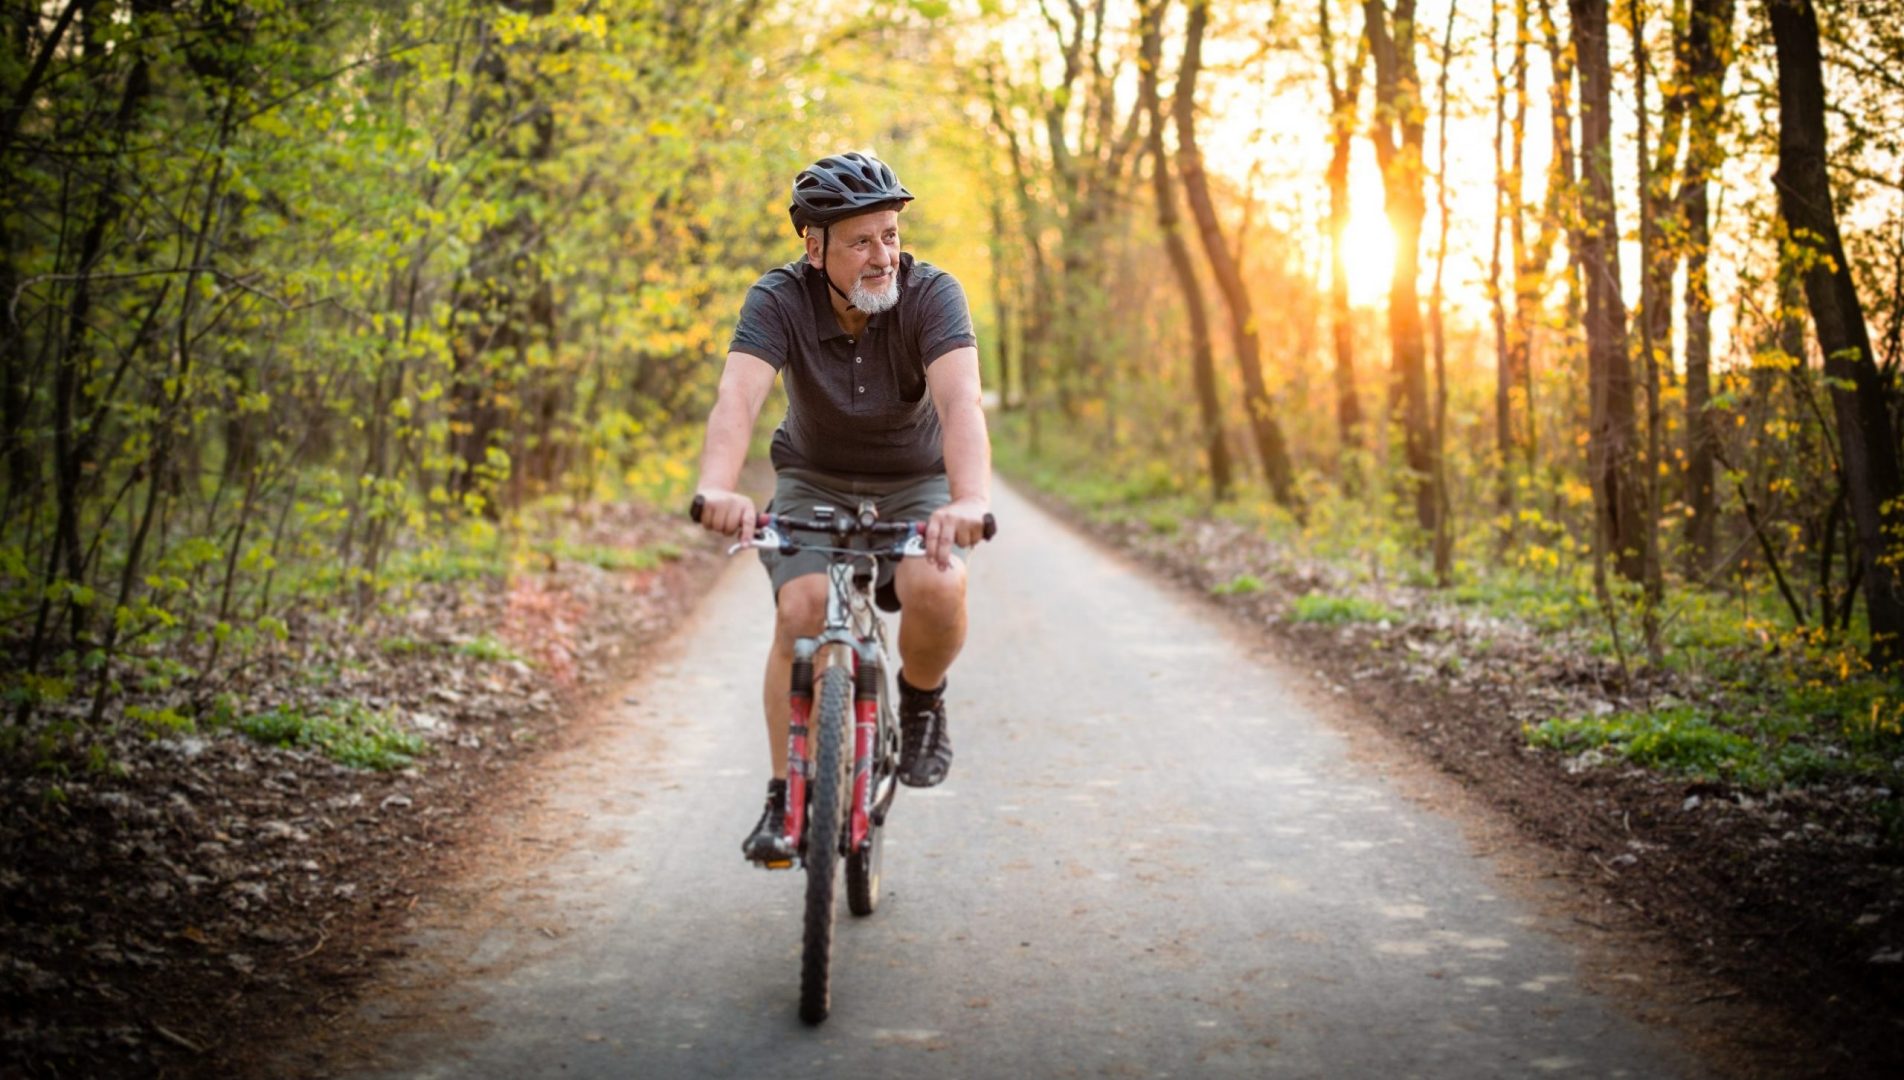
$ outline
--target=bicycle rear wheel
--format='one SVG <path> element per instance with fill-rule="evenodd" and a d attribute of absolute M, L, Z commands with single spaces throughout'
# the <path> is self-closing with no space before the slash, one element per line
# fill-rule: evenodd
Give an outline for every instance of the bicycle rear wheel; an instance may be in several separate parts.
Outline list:
<path fill-rule="evenodd" d="M 817 749 L 814 774 L 808 789 L 810 810 L 805 833 L 807 885 L 799 1012 L 802 1020 L 811 1025 L 824 1022 L 830 1009 L 830 960 L 842 832 L 850 789 L 846 743 L 852 716 L 853 686 L 851 672 L 841 664 L 832 664 L 821 675 L 817 706 Z"/>

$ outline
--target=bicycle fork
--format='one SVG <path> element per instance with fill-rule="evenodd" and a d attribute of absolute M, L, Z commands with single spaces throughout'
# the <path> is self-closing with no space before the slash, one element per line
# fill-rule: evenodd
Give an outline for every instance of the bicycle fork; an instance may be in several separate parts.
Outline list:
<path fill-rule="evenodd" d="M 866 843 L 874 823 L 872 768 L 877 752 L 880 668 L 876 662 L 862 660 L 856 648 L 842 650 L 854 675 L 854 733 L 850 823 L 841 839 L 844 855 L 860 850 Z M 814 649 L 797 645 L 791 674 L 788 770 L 783 848 L 790 857 L 800 853 L 806 824 L 806 788 L 814 770 L 810 743 L 815 674 Z"/>
<path fill-rule="evenodd" d="M 806 808 L 806 785 L 812 769 L 808 746 L 809 724 L 813 702 L 814 676 L 813 649 L 797 647 L 791 674 L 788 773 L 786 795 L 784 849 L 790 859 L 800 852 L 804 831 Z"/>
<path fill-rule="evenodd" d="M 847 854 L 858 852 L 866 845 L 872 826 L 872 765 L 877 752 L 878 694 L 881 672 L 877 663 L 866 661 L 854 653 L 855 675 L 855 733 L 851 823 L 848 832 Z"/>

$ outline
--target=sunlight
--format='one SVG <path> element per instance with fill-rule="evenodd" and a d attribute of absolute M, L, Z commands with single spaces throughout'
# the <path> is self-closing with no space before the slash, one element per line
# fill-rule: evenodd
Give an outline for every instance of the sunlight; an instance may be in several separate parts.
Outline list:
<path fill-rule="evenodd" d="M 1357 206 L 1345 231 L 1344 253 L 1350 303 L 1357 306 L 1368 306 L 1380 303 L 1386 294 L 1392 272 L 1395 255 L 1395 240 L 1393 232 L 1378 202 L 1375 207 Z"/>

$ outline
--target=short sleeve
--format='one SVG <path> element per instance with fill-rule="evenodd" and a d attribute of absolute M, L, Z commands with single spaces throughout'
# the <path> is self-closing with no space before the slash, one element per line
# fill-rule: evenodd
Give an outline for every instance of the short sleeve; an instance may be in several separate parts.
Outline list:
<path fill-rule="evenodd" d="M 789 324 L 773 293 L 763 281 L 751 287 L 746 297 L 729 346 L 729 352 L 739 352 L 758 357 L 777 370 L 784 368 L 789 352 Z"/>
<path fill-rule="evenodd" d="M 922 364 L 928 366 L 938 358 L 958 348 L 974 346 L 977 342 L 967 301 L 961 285 L 950 274 L 940 273 L 934 277 L 920 307 L 921 316 L 917 341 Z"/>

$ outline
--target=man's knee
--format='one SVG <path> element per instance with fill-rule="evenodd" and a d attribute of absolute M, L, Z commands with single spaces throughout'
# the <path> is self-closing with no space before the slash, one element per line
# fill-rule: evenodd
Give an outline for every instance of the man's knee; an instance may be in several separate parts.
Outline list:
<path fill-rule="evenodd" d="M 777 643 L 790 648 L 795 638 L 817 634 L 824 624 L 828 584 L 825 575 L 804 575 L 787 582 L 778 592 L 776 616 Z"/>
<path fill-rule="evenodd" d="M 963 614 L 966 594 L 966 575 L 963 563 L 955 558 L 948 569 L 941 570 L 924 561 L 909 561 L 901 566 L 896 586 L 906 613 L 921 615 L 932 621 L 953 619 Z"/>

